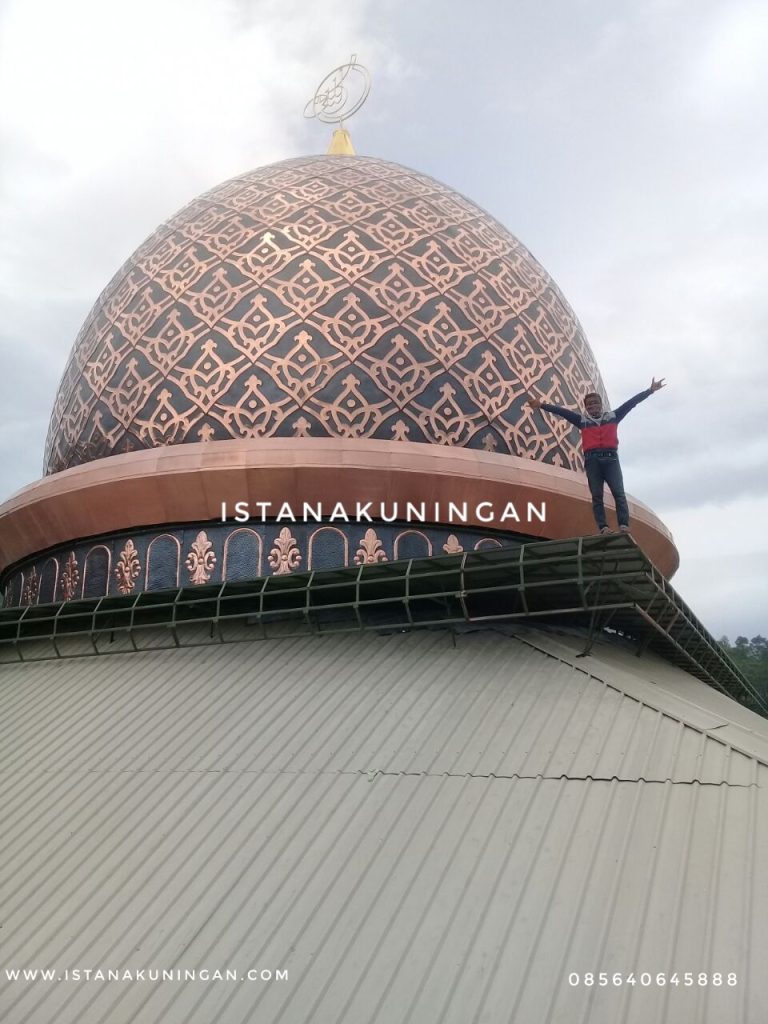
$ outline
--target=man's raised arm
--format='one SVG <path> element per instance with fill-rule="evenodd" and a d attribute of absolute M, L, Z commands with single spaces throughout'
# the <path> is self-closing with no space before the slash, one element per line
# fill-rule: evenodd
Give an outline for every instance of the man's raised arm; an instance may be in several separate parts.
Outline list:
<path fill-rule="evenodd" d="M 652 382 L 650 387 L 634 396 L 625 402 L 615 410 L 616 421 L 619 422 L 638 404 L 646 399 L 665 385 L 665 379 L 660 377 L 659 381 L 652 377 Z"/>
<path fill-rule="evenodd" d="M 556 405 L 541 402 L 538 398 L 529 395 L 528 400 L 528 404 L 534 409 L 541 409 L 559 416 L 565 419 L 577 427 L 581 426 L 581 417 L 575 412 Z"/>

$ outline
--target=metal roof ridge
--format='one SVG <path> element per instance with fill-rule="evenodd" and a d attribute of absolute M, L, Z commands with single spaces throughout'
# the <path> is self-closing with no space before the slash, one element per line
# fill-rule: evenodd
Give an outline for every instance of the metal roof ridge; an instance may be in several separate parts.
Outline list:
<path fill-rule="evenodd" d="M 601 654 L 608 652 L 592 650 L 582 656 L 550 634 L 532 627 L 516 627 L 515 634 L 520 641 L 548 656 L 553 657 L 607 686 L 709 738 L 753 759 L 768 767 L 768 722 L 760 715 L 676 666 L 665 662 L 665 668 L 682 673 L 687 679 L 700 685 L 702 700 L 699 704 L 683 694 L 674 692 L 667 684 L 647 678 L 640 671 L 636 674 L 624 667 L 608 663 Z M 705 702 L 710 698 L 715 704 L 726 699 L 740 715 L 750 716 L 754 728 L 725 716 L 724 711 L 706 707 Z M 638 660 L 638 670 L 648 663 Z"/>

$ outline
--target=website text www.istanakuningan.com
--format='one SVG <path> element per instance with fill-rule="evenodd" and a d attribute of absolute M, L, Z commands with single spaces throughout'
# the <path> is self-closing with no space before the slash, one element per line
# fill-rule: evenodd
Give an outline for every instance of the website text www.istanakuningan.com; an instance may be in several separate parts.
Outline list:
<path fill-rule="evenodd" d="M 48 967 L 6 967 L 3 972 L 6 982 L 30 983 L 35 982 L 213 982 L 239 982 L 244 981 L 261 982 L 288 981 L 288 970 L 280 968 L 249 968 L 243 969 L 211 967 L 180 968 L 140 967 L 69 967 L 64 968 Z"/>

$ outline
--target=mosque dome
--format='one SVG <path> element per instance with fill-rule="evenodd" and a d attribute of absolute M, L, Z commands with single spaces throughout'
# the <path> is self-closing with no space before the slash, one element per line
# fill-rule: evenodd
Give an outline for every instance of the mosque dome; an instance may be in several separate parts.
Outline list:
<path fill-rule="evenodd" d="M 73 346 L 54 404 L 44 458 L 45 475 L 0 505 L 0 585 L 5 606 L 124 595 L 213 582 L 226 584 L 271 575 L 505 547 L 526 538 L 567 539 L 595 530 L 577 428 L 530 407 L 528 396 L 575 407 L 589 389 L 607 398 L 594 357 L 574 313 L 544 268 L 505 227 L 471 201 L 428 176 L 380 159 L 335 153 L 287 160 L 231 179 L 198 197 L 157 229 L 124 264 L 99 296 Z M 652 511 L 629 496 L 634 538 L 664 575 L 673 574 L 679 559 L 670 533 Z"/>
<path fill-rule="evenodd" d="M 50 474 L 107 456 L 189 442 L 296 437 L 408 441 L 478 449 L 572 469 L 582 467 L 577 431 L 562 421 L 548 425 L 525 404 L 528 390 L 551 401 L 573 406 L 589 388 L 604 392 L 596 363 L 576 316 L 547 272 L 514 236 L 473 202 L 428 176 L 380 159 L 336 155 L 294 158 L 230 179 L 191 202 L 154 232 L 113 277 L 90 312 L 76 340 L 56 398 L 46 446 L 45 473 Z"/>

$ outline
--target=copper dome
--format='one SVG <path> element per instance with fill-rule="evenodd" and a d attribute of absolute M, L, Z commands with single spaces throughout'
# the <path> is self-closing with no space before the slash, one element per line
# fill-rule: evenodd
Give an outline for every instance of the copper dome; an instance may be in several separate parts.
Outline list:
<path fill-rule="evenodd" d="M 112 279 L 94 306 L 76 340 L 56 398 L 46 446 L 45 471 L 49 474 L 106 456 L 187 442 L 272 437 L 333 437 L 425 442 L 517 455 L 568 468 L 581 467 L 577 432 L 564 423 L 546 424 L 525 405 L 527 389 L 558 403 L 576 404 L 587 388 L 603 389 L 595 361 L 575 315 L 546 271 L 514 236 L 471 201 L 433 179 L 393 163 L 365 157 L 328 156 L 292 159 L 231 179 L 194 200 L 149 237 Z"/>

